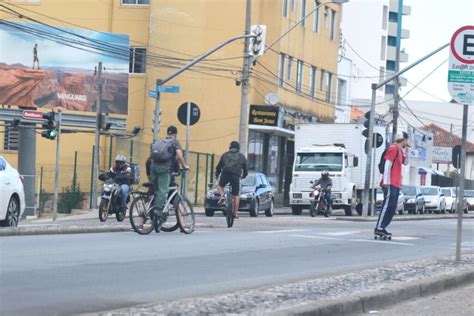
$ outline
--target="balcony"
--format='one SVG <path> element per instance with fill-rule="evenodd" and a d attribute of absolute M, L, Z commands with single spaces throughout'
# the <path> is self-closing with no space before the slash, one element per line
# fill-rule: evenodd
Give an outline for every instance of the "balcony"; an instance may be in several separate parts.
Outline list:
<path fill-rule="evenodd" d="M 396 47 L 392 46 L 387 46 L 387 60 L 390 60 L 395 61 L 396 59 Z M 400 54 L 400 62 L 407 62 L 408 60 L 408 54 L 404 52 L 401 51 Z"/>
<path fill-rule="evenodd" d="M 396 37 L 397 35 L 397 27 L 398 23 L 394 22 L 389 22 L 388 29 L 388 35 L 391 36 Z M 402 28 L 401 34 L 401 38 L 403 39 L 407 39 L 410 38 L 410 31 Z"/>
<path fill-rule="evenodd" d="M 389 11 L 392 12 L 398 12 L 398 0 L 390 0 Z M 411 15 L 411 6 L 409 6 L 403 5 L 403 15 Z"/>

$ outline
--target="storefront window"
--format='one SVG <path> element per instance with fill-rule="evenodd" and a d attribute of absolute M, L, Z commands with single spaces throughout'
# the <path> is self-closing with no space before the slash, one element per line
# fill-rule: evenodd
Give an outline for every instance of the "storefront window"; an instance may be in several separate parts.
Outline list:
<path fill-rule="evenodd" d="M 276 136 L 271 136 L 269 141 L 268 168 L 268 172 L 267 177 L 270 182 L 275 189 L 278 190 L 279 181 L 280 159 L 280 151 L 281 153 L 280 144 L 280 137 Z"/>
<path fill-rule="evenodd" d="M 263 172 L 263 151 L 264 135 L 261 133 L 253 131 L 250 131 L 249 134 L 248 157 L 248 170 Z"/>

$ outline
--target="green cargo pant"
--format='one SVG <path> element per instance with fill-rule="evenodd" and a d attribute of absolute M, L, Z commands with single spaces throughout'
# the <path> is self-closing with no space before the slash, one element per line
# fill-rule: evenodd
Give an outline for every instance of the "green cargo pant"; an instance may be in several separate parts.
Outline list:
<path fill-rule="evenodd" d="M 155 192 L 154 206 L 161 212 L 164 208 L 168 196 L 170 177 L 170 163 L 157 164 L 153 163 L 151 165 L 150 179 L 153 184 Z"/>

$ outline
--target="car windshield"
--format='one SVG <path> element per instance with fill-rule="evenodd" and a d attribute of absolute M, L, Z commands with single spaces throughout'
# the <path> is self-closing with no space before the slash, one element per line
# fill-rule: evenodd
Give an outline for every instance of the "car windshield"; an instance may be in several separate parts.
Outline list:
<path fill-rule="evenodd" d="M 244 179 L 242 180 L 241 185 L 244 186 L 254 186 L 255 184 L 255 175 L 249 175 Z"/>
<path fill-rule="evenodd" d="M 466 192 L 465 190 L 464 196 L 467 197 L 474 197 L 474 190 L 467 190 Z"/>
<path fill-rule="evenodd" d="M 451 195 L 451 190 L 449 189 L 442 189 L 442 193 L 447 197 L 450 197 Z"/>
<path fill-rule="evenodd" d="M 426 188 L 421 188 L 423 194 L 426 195 L 438 195 L 438 189 L 436 188 L 428 188 L 424 187 Z"/>
<path fill-rule="evenodd" d="M 322 171 L 326 170 L 331 171 L 342 171 L 343 157 L 342 153 L 298 153 L 296 158 L 295 165 L 295 171 Z"/>
<path fill-rule="evenodd" d="M 403 187 L 402 190 L 403 194 L 408 195 L 412 195 L 412 196 L 416 195 L 416 191 L 415 187 Z"/>

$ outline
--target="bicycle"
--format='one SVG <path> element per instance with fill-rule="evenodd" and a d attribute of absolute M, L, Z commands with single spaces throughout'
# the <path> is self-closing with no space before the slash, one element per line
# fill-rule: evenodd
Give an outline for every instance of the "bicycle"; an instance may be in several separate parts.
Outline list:
<path fill-rule="evenodd" d="M 234 222 L 234 210 L 233 197 L 231 193 L 232 191 L 232 187 L 230 183 L 229 183 L 228 187 L 224 189 L 225 191 L 224 195 L 225 201 L 225 213 L 227 225 L 228 229 L 232 227 Z"/>
<path fill-rule="evenodd" d="M 195 223 L 195 215 L 190 200 L 180 194 L 178 185 L 170 186 L 167 200 L 161 216 L 157 218 L 153 215 L 154 203 L 154 192 L 152 183 L 145 183 L 141 185 L 149 190 L 146 192 L 136 190 L 131 193 L 134 198 L 129 211 L 129 216 L 131 225 L 135 232 L 143 235 L 148 234 L 155 229 L 156 232 L 162 231 L 167 232 L 171 232 L 175 230 L 179 227 L 183 233 L 190 234 L 194 231 Z M 167 222 L 168 218 L 175 216 L 177 222 Z M 172 176 L 178 176 L 178 173 L 173 173 Z"/>

